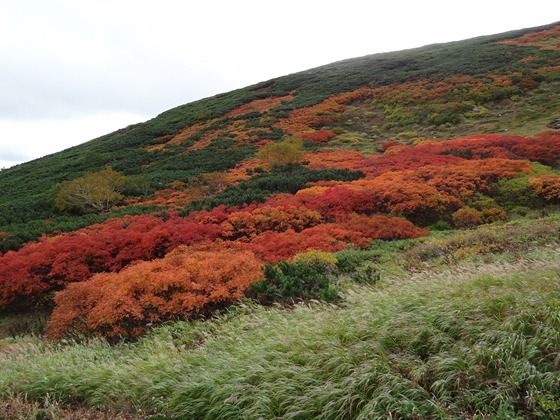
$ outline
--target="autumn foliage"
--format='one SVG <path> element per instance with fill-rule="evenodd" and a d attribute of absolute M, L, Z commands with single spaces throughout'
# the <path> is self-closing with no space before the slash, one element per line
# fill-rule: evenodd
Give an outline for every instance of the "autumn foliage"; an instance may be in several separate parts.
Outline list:
<path fill-rule="evenodd" d="M 247 246 L 258 257 L 265 262 L 272 263 L 293 258 L 297 253 L 304 253 L 310 250 L 329 252 L 339 251 L 351 245 L 367 248 L 373 239 L 389 240 L 394 239 L 414 238 L 427 235 L 429 231 L 416 227 L 410 222 L 401 218 L 376 215 L 369 217 L 364 215 L 350 214 L 346 222 L 336 223 L 325 223 L 297 232 L 292 229 L 281 232 L 267 231 L 253 239 Z"/>
<path fill-rule="evenodd" d="M 313 132 L 305 133 L 301 134 L 301 137 L 304 139 L 314 143 L 326 143 L 332 138 L 336 136 L 336 134 L 330 131 L 324 130 L 318 130 Z"/>
<path fill-rule="evenodd" d="M 482 220 L 478 212 L 475 209 L 466 208 L 460 209 L 454 213 L 452 218 L 454 223 L 456 227 L 461 228 L 472 228 L 478 225 L 482 224 Z"/>
<path fill-rule="evenodd" d="M 55 309 L 48 328 L 49 336 L 56 339 L 66 334 L 104 335 L 115 338 L 136 338 L 150 324 L 207 313 L 242 297 L 249 283 L 262 279 L 261 265 L 290 261 L 297 255 L 336 252 L 348 247 L 367 248 L 373 240 L 416 238 L 430 233 L 423 227 L 439 221 L 451 222 L 460 229 L 506 219 L 508 206 L 498 203 L 505 194 L 504 185 L 522 180 L 526 188 L 548 201 L 560 201 L 560 176 L 548 173 L 543 165 L 536 174 L 530 161 L 556 166 L 560 158 L 560 132 L 545 132 L 530 138 L 486 134 L 445 141 L 433 141 L 410 145 L 393 142 L 383 143 L 384 153 L 367 155 L 354 151 L 323 151 L 303 153 L 301 138 L 294 137 L 282 142 L 264 141 L 256 158 L 228 174 L 221 172 L 208 173 L 184 182 L 176 181 L 161 190 L 152 202 L 169 206 L 185 206 L 195 198 L 220 197 L 233 178 L 253 180 L 257 166 L 267 162 L 271 168 L 285 163 L 304 161 L 310 170 L 347 169 L 364 172 L 366 177 L 352 181 L 321 180 L 300 186 L 292 192 L 270 195 L 257 202 L 198 210 L 181 218 L 174 209 L 159 215 L 130 216 L 114 219 L 70 233 L 51 235 L 0 256 L 0 309 L 30 307 L 56 292 Z M 295 130 L 307 126 L 300 136 L 321 143 L 333 134 L 322 130 L 310 131 L 310 127 L 344 107 L 351 95 L 330 98 L 315 108 L 293 111 L 290 117 Z M 369 99 L 372 93 L 368 89 L 356 96 Z M 288 168 L 282 181 L 294 174 Z M 266 102 L 254 102 L 254 106 L 266 106 Z"/>
<path fill-rule="evenodd" d="M 261 264 L 250 252 L 234 248 L 220 248 L 209 250 L 190 250 L 186 247 L 180 247 L 161 259 L 133 264 L 119 273 L 96 274 L 90 281 L 71 284 L 55 298 L 56 308 L 47 327 L 47 334 L 52 340 L 69 334 L 90 336 L 97 335 L 118 338 L 132 338 L 141 335 L 147 326 L 165 321 L 207 314 L 215 309 L 242 298 L 249 283 L 258 281 L 262 277 Z"/>
<path fill-rule="evenodd" d="M 205 241 L 216 239 L 223 229 L 218 225 L 198 223 L 191 219 L 177 217 L 176 214 L 166 219 L 149 215 L 112 219 L 100 225 L 94 225 L 71 234 L 67 234 L 45 239 L 35 244 L 29 244 L 17 252 L 9 252 L 0 259 L 0 308 L 17 305 L 31 306 L 46 293 L 62 289 L 70 283 L 87 281 L 94 273 L 107 272 L 115 272 L 136 261 L 160 258 L 179 245 L 188 245 Z"/>
<path fill-rule="evenodd" d="M 560 176 L 553 174 L 547 174 L 534 177 L 529 179 L 529 183 L 533 186 L 535 193 L 541 196 L 548 201 L 553 201 L 557 202 L 560 201 Z"/>

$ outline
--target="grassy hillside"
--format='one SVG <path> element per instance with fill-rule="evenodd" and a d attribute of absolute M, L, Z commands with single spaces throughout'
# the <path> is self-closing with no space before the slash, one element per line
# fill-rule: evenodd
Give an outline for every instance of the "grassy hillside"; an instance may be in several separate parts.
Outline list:
<path fill-rule="evenodd" d="M 147 414 L 160 413 L 157 418 L 204 418 L 221 419 L 252 418 L 488 418 L 557 418 L 559 406 L 557 355 L 560 348 L 558 265 L 560 219 L 556 215 L 541 219 L 528 220 L 456 234 L 441 233 L 429 239 L 376 244 L 366 251 L 350 251 L 345 257 L 375 265 L 382 278 L 376 285 L 359 285 L 344 277 L 337 283 L 345 302 L 340 305 L 322 304 L 317 301 L 298 305 L 290 310 L 278 307 L 263 308 L 246 301 L 211 320 L 173 323 L 157 329 L 138 342 L 112 347 L 101 341 L 52 347 L 35 338 L 4 340 L 0 365 L 4 373 L 0 382 L 4 398 L 25 394 L 27 403 L 16 399 L 3 415 L 21 419 L 36 413 L 63 416 L 68 403 L 85 418 L 99 418 L 99 411 L 77 408 L 87 406 L 103 411 L 124 410 L 132 418 L 144 418 Z"/>
<path fill-rule="evenodd" d="M 98 418 L 110 412 L 109 418 L 415 418 L 558 418 L 560 406 L 558 359 L 560 326 L 557 322 L 560 172 L 560 24 L 468 40 L 346 60 L 272 80 L 174 108 L 145 123 L 134 125 L 76 147 L 0 172 L 0 368 L 5 373 L 0 379 L 0 418 Z"/>

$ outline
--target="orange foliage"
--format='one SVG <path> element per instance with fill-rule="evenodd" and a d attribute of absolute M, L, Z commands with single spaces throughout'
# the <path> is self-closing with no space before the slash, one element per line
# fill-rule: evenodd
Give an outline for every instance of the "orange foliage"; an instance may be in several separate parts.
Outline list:
<path fill-rule="evenodd" d="M 270 97 L 262 99 L 258 99 L 254 100 L 247 104 L 241 106 L 229 112 L 224 116 L 228 117 L 233 117 L 254 112 L 263 112 L 268 111 L 280 105 L 284 102 L 289 101 L 293 99 L 293 95 L 287 95 L 280 97 Z"/>
<path fill-rule="evenodd" d="M 467 208 L 463 208 L 454 213 L 452 217 L 453 222 L 457 228 L 472 228 L 478 225 L 482 224 L 482 220 L 478 212 L 474 209 Z"/>
<path fill-rule="evenodd" d="M 403 145 L 399 142 L 395 141 L 389 141 L 387 142 L 383 142 L 381 145 L 383 151 L 387 151 L 389 148 Z"/>
<path fill-rule="evenodd" d="M 523 46 L 534 46 L 543 49 L 551 49 L 560 50 L 560 24 L 551 29 L 535 32 L 527 33 L 519 37 L 496 42 L 496 43 Z"/>
<path fill-rule="evenodd" d="M 478 191 L 486 191 L 490 189 L 490 185 L 498 181 L 503 178 L 514 178 L 518 173 L 530 174 L 532 170 L 528 162 L 519 160 L 497 159 L 488 159 L 486 160 L 480 160 L 464 161 L 449 165 L 441 166 L 426 166 L 418 169 L 411 174 L 414 178 L 427 183 L 427 185 L 433 186 L 442 192 L 452 195 L 457 194 L 463 197 L 469 197 L 474 193 Z"/>
<path fill-rule="evenodd" d="M 440 81 L 429 81 L 424 79 L 378 87 L 372 91 L 373 97 L 378 101 L 385 104 L 404 106 L 408 106 L 420 103 L 424 103 L 438 99 L 454 89 L 459 85 L 464 86 L 469 86 L 471 89 L 484 84 L 484 81 L 465 75 L 449 77 Z"/>
<path fill-rule="evenodd" d="M 299 232 L 289 229 L 284 232 L 277 232 L 267 231 L 253 239 L 247 246 L 260 258 L 269 263 L 292 259 L 297 253 L 303 253 L 312 249 L 325 252 L 332 252 L 344 249 L 350 245 L 356 245 L 366 249 L 374 238 L 386 240 L 421 237 L 427 235 L 429 231 L 418 228 L 408 221 L 400 218 L 376 215 L 370 217 L 362 215 L 349 215 L 346 221 L 339 223 L 331 223 L 321 224 Z"/>
<path fill-rule="evenodd" d="M 150 324 L 208 313 L 214 309 L 242 298 L 250 282 L 255 282 L 262 278 L 261 264 L 251 252 L 233 247 L 220 249 L 190 251 L 184 246 L 170 253 L 162 259 L 135 264 L 118 273 L 105 273 L 94 276 L 89 282 L 71 284 L 63 291 L 56 294 L 55 300 L 56 306 L 47 327 L 47 334 L 50 339 L 58 339 L 68 334 L 102 335 L 115 338 L 133 338 L 141 335 Z"/>
<path fill-rule="evenodd" d="M 401 153 L 406 147 L 405 145 L 399 144 L 397 145 L 393 145 L 387 148 L 385 151 L 384 155 L 387 156 L 396 155 Z"/>
<path fill-rule="evenodd" d="M 540 195 L 549 201 L 553 200 L 555 201 L 560 200 L 560 176 L 553 174 L 546 174 L 544 175 L 537 176 L 528 179 L 529 183 L 531 184 L 536 194 Z"/>
<path fill-rule="evenodd" d="M 289 117 L 278 122 L 275 126 L 292 135 L 302 136 L 307 132 L 313 129 L 328 125 L 339 120 L 340 114 L 346 110 L 345 105 L 355 101 L 360 101 L 371 98 L 374 92 L 371 88 L 360 88 L 354 91 L 332 96 L 319 104 L 309 107 L 295 110 L 290 113 Z"/>
<path fill-rule="evenodd" d="M 239 239 L 248 240 L 265 231 L 272 231 L 281 232 L 291 229 L 298 232 L 321 223 L 322 219 L 320 214 L 302 206 L 298 207 L 290 206 L 281 206 L 275 207 L 265 206 L 257 208 L 251 212 L 244 211 L 234 212 L 230 214 L 226 221 L 221 224 L 224 229 L 223 235 L 231 239 Z"/>
<path fill-rule="evenodd" d="M 152 146 L 147 147 L 147 150 L 150 151 L 162 149 L 166 144 L 170 144 L 177 145 L 182 143 L 205 127 L 206 123 L 198 123 L 191 126 L 188 126 L 180 130 L 178 134 L 169 139 L 166 135 L 166 141 Z"/>
<path fill-rule="evenodd" d="M 387 154 L 377 157 L 366 158 L 353 164 L 353 169 L 360 169 L 369 177 L 373 177 L 389 171 L 415 170 L 428 165 L 431 166 L 448 165 L 454 162 L 463 162 L 467 160 L 467 152 L 472 160 L 484 160 L 489 157 L 512 160 L 521 160 L 526 159 L 549 165 L 556 166 L 560 158 L 560 131 L 547 131 L 528 138 L 518 136 L 506 136 L 495 134 L 482 134 L 451 140 L 425 143 L 414 146 L 403 146 L 391 154 Z"/>
<path fill-rule="evenodd" d="M 492 223 L 498 221 L 506 220 L 507 216 L 507 215 L 506 211 L 501 208 L 500 208 L 493 207 L 493 208 L 482 209 L 482 217 L 485 223 Z"/>
<path fill-rule="evenodd" d="M 28 244 L 17 252 L 6 253 L 0 260 L 0 309 L 19 304 L 30 306 L 46 293 L 66 287 L 69 283 L 86 281 L 95 273 L 110 271 L 118 271 L 133 262 L 158 258 L 182 244 L 191 245 L 206 240 L 214 240 L 220 235 L 223 229 L 218 225 L 199 223 L 189 218 L 182 218 L 172 213 L 167 220 L 149 215 L 135 216 L 128 216 L 121 219 L 111 219 L 101 224 L 93 225 L 70 234 L 60 235 L 53 238 L 48 238 L 36 244 Z"/>
<path fill-rule="evenodd" d="M 304 161 L 309 162 L 307 166 L 311 169 L 342 168 L 346 168 L 350 170 L 355 170 L 360 168 L 361 164 L 365 157 L 361 152 L 346 150 L 334 151 L 322 150 L 315 153 L 307 153 L 303 158 Z"/>
<path fill-rule="evenodd" d="M 247 169 L 253 170 L 257 167 L 262 167 L 266 165 L 266 162 L 262 160 L 254 158 L 245 160 L 236 165 L 235 168 L 229 170 L 226 175 L 227 184 L 231 184 L 235 185 L 244 180 L 250 179 L 253 176 L 247 173 Z"/>

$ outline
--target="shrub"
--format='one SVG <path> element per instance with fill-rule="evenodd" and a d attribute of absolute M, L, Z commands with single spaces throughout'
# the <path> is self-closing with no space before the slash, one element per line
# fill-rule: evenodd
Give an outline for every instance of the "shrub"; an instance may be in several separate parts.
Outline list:
<path fill-rule="evenodd" d="M 293 259 L 293 263 L 304 263 L 310 266 L 321 265 L 328 269 L 335 269 L 338 261 L 335 255 L 331 253 L 327 252 L 323 252 L 316 250 L 312 249 L 304 253 L 296 254 Z"/>
<path fill-rule="evenodd" d="M 265 264 L 264 269 L 265 278 L 257 282 L 250 284 L 249 296 L 264 304 L 269 304 L 274 302 L 293 303 L 300 300 L 307 301 L 311 299 L 321 299 L 325 301 L 335 301 L 339 299 L 338 293 L 331 285 L 324 266 L 319 264 L 309 265 L 303 262 L 291 263 L 282 261 L 273 266 L 269 264 Z"/>
<path fill-rule="evenodd" d="M 482 218 L 484 221 L 484 223 L 493 223 L 493 222 L 505 220 L 507 218 L 507 214 L 506 211 L 501 208 L 494 207 L 494 208 L 483 209 L 482 212 Z"/>
<path fill-rule="evenodd" d="M 330 131 L 337 135 L 339 135 L 347 132 L 346 130 L 340 127 L 335 127 Z"/>
<path fill-rule="evenodd" d="M 375 284 L 380 281 L 380 274 L 378 270 L 373 267 L 369 266 L 364 269 L 364 270 L 356 272 L 352 276 L 352 280 L 360 284 L 367 284 L 371 285 Z"/>
<path fill-rule="evenodd" d="M 280 143 L 276 143 L 272 142 L 268 143 L 261 149 L 257 152 L 256 157 L 259 159 L 265 160 L 271 167 L 275 166 L 279 166 L 300 161 L 303 154 L 302 148 L 303 146 L 302 140 L 298 138 L 294 137 L 287 139 Z"/>
<path fill-rule="evenodd" d="M 461 208 L 451 216 L 456 227 L 461 228 L 472 228 L 481 224 L 482 224 L 482 220 L 477 210 L 468 208 Z"/>
<path fill-rule="evenodd" d="M 334 132 L 325 130 L 317 130 L 317 131 L 306 133 L 301 134 L 302 138 L 313 143 L 325 143 L 329 141 L 331 139 L 337 135 Z"/>
<path fill-rule="evenodd" d="M 151 215 L 133 216 L 117 219 L 110 219 L 104 223 L 90 226 L 74 233 L 51 238 L 47 238 L 36 244 L 29 244 L 18 251 L 6 254 L 0 260 L 0 308 L 15 307 L 30 307 L 50 292 L 63 289 L 69 283 L 86 281 L 96 273 L 111 271 L 115 272 L 136 261 L 160 258 L 181 244 L 189 245 L 206 240 L 214 240 L 223 231 L 223 227 L 213 224 L 203 224 L 190 219 L 167 214 L 165 218 Z"/>
<path fill-rule="evenodd" d="M 58 339 L 64 336 L 105 336 L 113 339 L 134 338 L 143 334 L 146 328 L 155 323 L 209 314 L 214 310 L 242 298 L 250 283 L 262 277 L 261 264 L 250 251 L 231 248 L 222 248 L 215 245 L 206 249 L 190 250 L 182 246 L 161 259 L 135 264 L 118 273 L 104 273 L 94 276 L 90 281 L 72 284 L 55 296 L 55 308 L 47 327 L 47 336 L 51 339 Z"/>
<path fill-rule="evenodd" d="M 84 176 L 62 184 L 58 188 L 54 202 L 57 208 L 62 211 L 72 211 L 82 213 L 94 213 L 107 212 L 113 205 L 122 201 L 125 197 L 120 193 L 125 189 L 126 183 L 126 177 L 108 167 L 97 173 L 91 173 L 87 172 Z"/>
<path fill-rule="evenodd" d="M 560 202 L 560 176 L 555 174 L 546 174 L 535 177 L 529 178 L 528 181 L 532 186 L 536 194 L 544 198 L 545 200 L 553 202 Z"/>

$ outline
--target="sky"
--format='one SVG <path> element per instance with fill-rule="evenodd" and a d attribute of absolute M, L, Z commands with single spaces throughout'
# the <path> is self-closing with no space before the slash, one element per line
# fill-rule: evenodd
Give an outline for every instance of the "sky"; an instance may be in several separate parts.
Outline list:
<path fill-rule="evenodd" d="M 343 2 L 306 0 L 207 0 L 151 0 L 0 0 L 0 168 L 5 168 L 71 147 L 132 124 L 145 121 L 170 108 L 220 93 L 344 59 L 458 40 L 547 24 L 560 20 L 560 3 L 534 0 L 519 8 L 510 1 L 494 0 L 445 1 L 437 0 L 411 1 L 347 0 Z"/>

